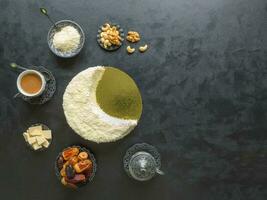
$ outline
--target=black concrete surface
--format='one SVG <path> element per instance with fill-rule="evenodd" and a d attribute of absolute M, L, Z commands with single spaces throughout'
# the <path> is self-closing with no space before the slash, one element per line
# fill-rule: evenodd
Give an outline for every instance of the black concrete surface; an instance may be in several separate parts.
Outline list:
<path fill-rule="evenodd" d="M 0 161 L 0 199 L 17 200 L 81 200 L 89 199 L 104 200 L 108 199 L 121 200 L 131 199 L 148 200 L 266 200 L 267 196 L 267 5 L 266 0 L 122 0 L 78 0 L 74 1 L 60 0 L 0 0 Z M 108 144 L 96 144 L 84 140 L 74 133 L 66 122 L 62 108 L 62 97 L 65 87 L 74 75 L 88 67 L 98 65 L 106 65 L 115 66 L 129 73 L 136 81 L 142 93 L 144 108 L 142 117 L 138 127 L 127 137 L 117 142 Z M 75 192 L 63 188 L 56 178 L 53 167 L 55 158 L 61 149 L 71 144 L 79 144 L 90 148 L 95 154 L 99 167 L 94 181 L 86 187 Z M 43 65 L 53 72 L 57 80 L 57 92 L 50 102 L 41 106 L 32 106 L 19 99 L 12 98 L 16 91 L 16 80 L 18 73 L 9 69 L 8 64 L 14 61 L 26 66 Z M 80 24 L 86 33 L 85 47 L 77 57 L 65 60 L 55 57 L 49 50 L 46 40 L 47 33 L 50 27 L 49 21 L 39 13 L 39 6 L 46 7 L 54 20 L 71 19 Z M 128 147 L 137 142 L 147 142 L 157 147 L 162 156 L 162 168 L 167 174 L 145 183 L 135 182 L 127 177 L 122 168 L 122 158 Z M 97 26 L 107 21 L 118 22 L 126 31 L 132 29 L 140 32 L 142 39 L 137 46 L 146 43 L 151 47 L 145 54 L 136 53 L 129 56 L 125 50 L 126 44 L 116 52 L 109 53 L 100 49 L 96 42 Z M 53 143 L 46 152 L 32 152 L 26 146 L 21 134 L 30 125 L 37 122 L 46 123 L 54 133 Z"/>

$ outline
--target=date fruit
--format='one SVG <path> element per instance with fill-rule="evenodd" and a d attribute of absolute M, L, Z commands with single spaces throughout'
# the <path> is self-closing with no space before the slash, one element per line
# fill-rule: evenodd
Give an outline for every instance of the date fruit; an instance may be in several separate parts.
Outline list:
<path fill-rule="evenodd" d="M 63 167 L 60 171 L 60 175 L 63 177 L 66 177 L 65 167 Z"/>
<path fill-rule="evenodd" d="M 67 178 L 70 179 L 74 178 L 75 174 L 75 171 L 73 167 L 71 166 L 73 165 L 67 165 L 65 171 Z"/>
<path fill-rule="evenodd" d="M 77 189 L 77 186 L 76 185 L 66 181 L 67 180 L 63 177 L 61 180 L 61 183 L 65 186 L 73 189 Z"/>
<path fill-rule="evenodd" d="M 69 164 L 73 165 L 72 166 L 79 162 L 79 160 L 78 156 L 74 156 L 69 159 Z"/>
<path fill-rule="evenodd" d="M 89 169 L 84 170 L 83 174 L 85 175 L 86 179 L 87 179 L 91 176 L 92 170 L 92 168 L 87 168 Z"/>
<path fill-rule="evenodd" d="M 88 153 L 86 152 L 80 152 L 78 156 L 78 157 L 80 160 L 84 160 L 88 158 Z"/>
<path fill-rule="evenodd" d="M 79 154 L 79 149 L 75 147 L 72 147 L 68 148 L 62 152 L 62 157 L 63 155 L 64 160 L 69 160 L 71 157 L 76 156 Z"/>
<path fill-rule="evenodd" d="M 91 161 L 87 159 L 88 160 L 83 160 L 74 165 L 74 168 L 77 173 L 80 173 L 89 168 L 92 167 L 92 163 Z"/>
<path fill-rule="evenodd" d="M 83 182 L 85 182 L 86 178 L 85 179 L 85 175 L 81 174 L 75 174 L 75 175 L 72 179 L 66 178 L 66 182 L 70 183 L 75 184 Z"/>
<path fill-rule="evenodd" d="M 60 156 L 57 161 L 57 166 L 60 171 L 63 167 L 64 161 L 62 156 Z"/>
<path fill-rule="evenodd" d="M 61 182 L 63 185 L 67 185 L 67 183 L 64 177 L 61 178 Z"/>

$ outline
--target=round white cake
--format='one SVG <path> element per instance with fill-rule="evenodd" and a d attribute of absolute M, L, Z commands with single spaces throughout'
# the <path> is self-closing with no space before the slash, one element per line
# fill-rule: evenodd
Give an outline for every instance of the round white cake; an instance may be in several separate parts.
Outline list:
<path fill-rule="evenodd" d="M 71 80 L 66 89 L 63 98 L 63 107 L 67 122 L 75 132 L 85 139 L 99 143 L 110 142 L 115 141 L 122 138 L 131 132 L 137 124 L 142 112 L 142 102 L 139 90 L 134 81 L 125 73 L 113 67 L 108 67 L 98 66 L 89 68 L 79 73 Z"/>

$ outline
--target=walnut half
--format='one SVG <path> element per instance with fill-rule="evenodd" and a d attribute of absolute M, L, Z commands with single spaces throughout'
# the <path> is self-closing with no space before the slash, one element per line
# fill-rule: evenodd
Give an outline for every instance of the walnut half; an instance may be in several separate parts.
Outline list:
<path fill-rule="evenodd" d="M 128 41 L 134 43 L 139 41 L 140 40 L 140 36 L 138 32 L 134 31 L 129 31 L 126 38 Z"/>

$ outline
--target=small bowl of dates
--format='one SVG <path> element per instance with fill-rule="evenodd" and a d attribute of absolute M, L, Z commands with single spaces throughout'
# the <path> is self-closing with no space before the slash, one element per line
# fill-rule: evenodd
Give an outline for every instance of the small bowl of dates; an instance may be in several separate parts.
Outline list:
<path fill-rule="evenodd" d="M 73 146 L 71 147 L 65 148 L 58 156 L 55 165 L 56 174 L 63 185 L 67 187 L 75 189 L 81 187 L 85 185 L 89 182 L 92 181 L 96 172 L 96 161 L 93 154 L 87 149 L 79 146 Z"/>

